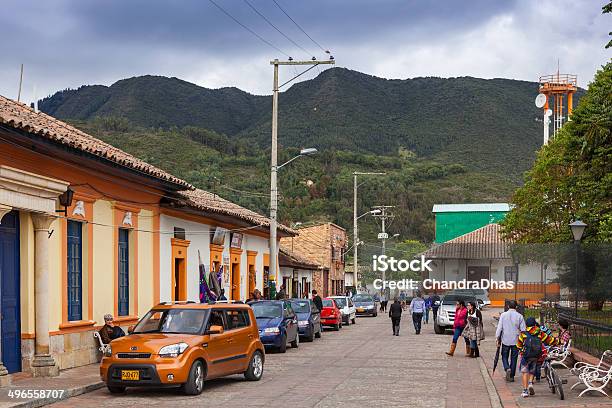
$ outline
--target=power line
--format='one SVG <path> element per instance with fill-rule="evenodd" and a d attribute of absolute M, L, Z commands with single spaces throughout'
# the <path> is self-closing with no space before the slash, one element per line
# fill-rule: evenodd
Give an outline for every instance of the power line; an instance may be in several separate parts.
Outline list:
<path fill-rule="evenodd" d="M 302 32 L 316 45 L 325 53 L 329 53 L 329 51 L 324 48 L 307 33 L 290 15 L 282 8 L 276 0 L 272 0 L 276 5 Z"/>
<path fill-rule="evenodd" d="M 264 38 L 253 30 L 242 23 L 222 7 L 213 0 L 209 0 L 210 2 L 230 18 L 235 22 L 255 36 L 263 42 L 269 46 L 273 48 L 289 58 L 291 58 L 290 55 L 283 51 L 279 48 Z"/>
<path fill-rule="evenodd" d="M 288 36 L 275 25 L 264 15 L 247 0 L 243 0 L 249 7 L 263 19 L 278 32 L 282 35 L 293 44 L 297 47 L 301 49 L 303 51 L 309 56 L 313 56 L 313 54 L 311 53 L 293 40 L 293 39 Z"/>

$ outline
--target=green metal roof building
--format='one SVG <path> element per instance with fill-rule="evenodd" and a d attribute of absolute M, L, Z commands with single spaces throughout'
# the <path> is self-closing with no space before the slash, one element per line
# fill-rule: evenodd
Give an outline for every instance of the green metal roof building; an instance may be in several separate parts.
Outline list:
<path fill-rule="evenodd" d="M 502 220 L 510 209 L 510 205 L 506 203 L 492 203 L 488 204 L 435 204 L 432 211 L 435 217 L 435 243 L 443 243 L 460 236 L 492 223 L 496 223 Z"/>

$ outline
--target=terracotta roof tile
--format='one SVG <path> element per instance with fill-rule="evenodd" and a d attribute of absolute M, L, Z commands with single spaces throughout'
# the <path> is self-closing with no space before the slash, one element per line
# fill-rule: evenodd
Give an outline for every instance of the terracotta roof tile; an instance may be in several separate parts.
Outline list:
<path fill-rule="evenodd" d="M 303 269 L 308 269 L 315 270 L 319 268 L 318 264 L 311 261 L 292 251 L 288 248 L 281 244 L 279 256 L 279 266 L 300 267 Z"/>
<path fill-rule="evenodd" d="M 509 248 L 510 240 L 504 240 L 501 235 L 501 228 L 499 224 L 492 223 L 471 232 L 455 238 L 444 243 L 433 247 L 423 253 L 426 258 L 451 259 L 504 259 L 511 258 Z"/>
<path fill-rule="evenodd" d="M 182 189 L 193 188 L 189 183 L 135 157 L 76 128 L 41 112 L 37 112 L 25 105 L 4 97 L 0 95 L 0 123 L 21 130 L 43 137 L 56 143 L 106 159 L 116 164 L 173 184 Z"/>
<path fill-rule="evenodd" d="M 194 209 L 203 211 L 216 213 L 236 217 L 255 225 L 260 225 L 264 227 L 269 227 L 270 223 L 270 219 L 262 215 L 225 199 L 217 195 L 201 189 L 196 189 L 189 191 L 182 191 L 178 194 L 185 199 L 185 204 Z M 297 235 L 297 231 L 279 223 L 277 229 L 291 235 Z"/>

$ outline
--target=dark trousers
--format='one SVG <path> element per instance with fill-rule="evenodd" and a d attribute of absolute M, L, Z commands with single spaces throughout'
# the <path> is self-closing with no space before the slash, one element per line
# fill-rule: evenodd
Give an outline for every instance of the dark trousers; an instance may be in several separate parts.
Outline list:
<path fill-rule="evenodd" d="M 381 301 L 381 311 L 386 311 L 387 307 L 387 301 Z"/>
<path fill-rule="evenodd" d="M 438 311 L 438 308 L 432 308 L 433 316 L 433 321 L 435 324 L 436 320 Z"/>
<path fill-rule="evenodd" d="M 392 317 L 391 320 L 392 321 L 393 333 L 395 335 L 399 335 L 400 323 L 401 317 Z"/>
<path fill-rule="evenodd" d="M 514 345 L 508 346 L 502 344 L 501 354 L 504 370 L 511 369 L 511 377 L 514 378 L 516 371 L 519 352 L 518 348 Z"/>
<path fill-rule="evenodd" d="M 423 313 L 413 313 L 412 316 L 414 327 L 416 332 L 419 333 L 420 333 L 421 330 L 421 326 L 423 317 Z"/>

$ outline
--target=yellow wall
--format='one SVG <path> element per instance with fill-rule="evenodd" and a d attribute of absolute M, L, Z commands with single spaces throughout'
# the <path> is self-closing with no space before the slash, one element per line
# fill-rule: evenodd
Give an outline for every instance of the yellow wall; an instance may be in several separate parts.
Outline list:
<path fill-rule="evenodd" d="M 103 200 L 97 200 L 93 206 L 94 210 L 93 219 L 94 223 L 102 224 L 93 226 L 94 247 L 93 268 L 93 319 L 99 325 L 103 324 L 103 316 L 108 313 L 113 313 L 114 307 L 114 255 L 114 228 L 107 226 L 114 224 L 113 208 L 111 202 Z"/>
<path fill-rule="evenodd" d="M 154 275 L 153 260 L 154 256 L 160 256 L 154 253 L 153 243 L 155 238 L 155 234 L 145 231 L 153 231 L 153 212 L 148 210 L 142 210 L 139 215 L 138 222 L 138 253 L 138 316 L 141 317 L 151 308 L 153 297 L 152 298 Z"/>
<path fill-rule="evenodd" d="M 62 278 L 61 274 L 62 268 L 62 253 L 61 246 L 62 226 L 61 219 L 55 219 L 49 229 L 54 231 L 49 240 L 49 282 L 49 331 L 58 330 L 62 320 L 62 297 L 67 289 L 62 286 Z M 32 303 L 32 308 L 35 306 Z"/>

